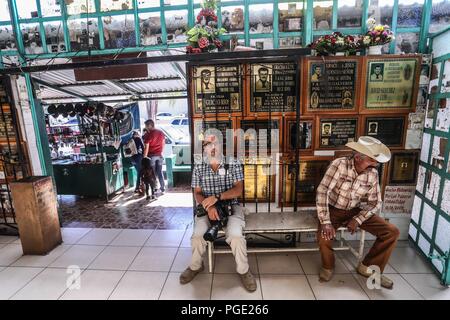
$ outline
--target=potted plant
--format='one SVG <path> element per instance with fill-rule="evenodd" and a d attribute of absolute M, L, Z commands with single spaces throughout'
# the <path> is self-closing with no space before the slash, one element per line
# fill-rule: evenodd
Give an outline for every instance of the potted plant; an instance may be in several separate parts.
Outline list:
<path fill-rule="evenodd" d="M 187 53 L 196 53 L 209 52 L 221 49 L 224 45 L 218 37 L 226 32 L 225 28 L 218 29 L 217 26 L 218 17 L 215 13 L 217 7 L 216 0 L 205 0 L 202 5 L 202 9 L 196 18 L 196 22 L 195 26 L 187 31 L 186 34 L 188 38 L 188 45 L 186 48 Z"/>
<path fill-rule="evenodd" d="M 385 25 L 376 24 L 376 20 L 373 18 L 369 18 L 366 23 L 368 31 L 361 39 L 361 44 L 360 42 L 361 47 L 368 47 L 368 55 L 382 55 L 382 48 L 385 44 L 389 43 L 394 39 L 394 35 L 389 26 Z"/>

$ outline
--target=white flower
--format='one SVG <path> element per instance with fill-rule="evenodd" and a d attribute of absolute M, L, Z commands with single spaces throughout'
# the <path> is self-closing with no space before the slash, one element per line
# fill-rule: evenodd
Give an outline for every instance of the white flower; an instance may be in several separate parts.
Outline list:
<path fill-rule="evenodd" d="M 371 37 L 369 36 L 365 36 L 363 40 L 363 43 L 367 45 L 370 44 L 371 40 Z"/>
<path fill-rule="evenodd" d="M 366 24 L 368 28 L 369 29 L 373 28 L 374 25 L 375 27 L 376 21 L 372 16 L 371 18 L 369 18 L 366 22 Z"/>

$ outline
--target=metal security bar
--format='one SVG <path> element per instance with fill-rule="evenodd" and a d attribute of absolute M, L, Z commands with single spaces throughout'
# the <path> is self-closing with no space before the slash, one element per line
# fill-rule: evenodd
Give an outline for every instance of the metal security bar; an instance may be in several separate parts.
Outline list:
<path fill-rule="evenodd" d="M 131 8 L 108 11 L 101 11 L 101 0 L 92 0 L 94 6 L 93 10 L 79 13 L 69 12 L 66 1 L 59 1 L 59 12 L 46 16 L 43 12 L 41 0 L 31 0 L 36 10 L 32 16 L 24 18 L 20 16 L 17 8 L 18 0 L 0 0 L 7 4 L 10 11 L 10 20 L 0 21 L 0 28 L 9 28 L 15 32 L 15 46 L 5 46 L 0 52 L 0 68 L 5 63 L 11 63 L 10 56 L 21 56 L 20 44 L 24 42 L 22 31 L 31 26 L 42 47 L 42 53 L 25 53 L 22 57 L 28 60 L 39 58 L 63 58 L 67 57 L 135 52 L 183 48 L 187 43 L 182 42 L 174 43 L 169 40 L 169 27 L 166 22 L 167 17 L 181 12 L 186 21 L 183 28 L 193 27 L 196 15 L 200 8 L 200 1 L 188 0 L 183 5 L 169 5 L 165 0 L 160 0 L 159 6 L 151 7 L 145 6 L 136 0 L 132 0 Z M 340 0 L 325 1 L 313 0 L 294 1 L 282 0 L 239 0 L 219 3 L 217 11 L 219 28 L 223 26 L 222 20 L 227 21 L 222 12 L 231 12 L 237 7 L 241 9 L 244 29 L 236 33 L 232 32 L 222 36 L 222 40 L 229 41 L 234 34 L 246 45 L 259 41 L 265 41 L 275 49 L 285 46 L 284 42 L 294 41 L 295 46 L 307 46 L 315 37 L 338 31 L 347 34 L 363 33 L 366 31 L 365 22 L 368 17 L 378 13 L 370 0 L 361 2 L 360 23 L 347 27 L 341 26 L 342 15 L 351 14 L 341 10 Z M 417 35 L 418 41 L 418 52 L 425 53 L 431 16 L 435 9 L 432 0 L 426 0 L 420 1 L 418 6 L 403 8 L 407 3 L 400 0 L 394 0 L 391 5 L 392 9 L 388 15 L 392 22 L 393 30 L 397 38 L 389 47 L 389 52 L 394 54 L 396 45 L 402 41 L 403 36 Z M 113 19 L 117 17 L 130 19 L 135 38 L 134 45 L 127 44 L 111 49 L 106 47 L 104 38 L 105 20 Z M 90 45 L 86 48 L 75 50 L 71 46 L 71 36 L 70 23 L 75 20 L 84 21 L 90 19 L 97 24 L 97 45 Z M 141 38 L 144 28 L 145 14 L 153 14 L 160 17 L 160 41 L 151 45 L 143 45 Z M 300 27 L 294 31 L 280 30 L 280 12 L 290 10 L 280 9 L 290 4 L 298 4 L 297 11 L 302 12 L 295 19 L 300 19 Z M 254 19 L 255 14 L 263 15 L 262 11 L 258 13 L 258 6 L 266 5 L 271 11 L 271 31 L 251 30 L 249 26 Z M 49 23 L 59 23 L 63 39 L 57 40 L 65 45 L 56 48 L 57 52 L 50 46 L 47 27 Z M 420 9 L 422 15 L 419 23 L 413 23 L 397 24 L 398 17 L 402 17 L 405 10 L 413 13 Z M 316 27 L 318 10 L 328 10 L 325 20 L 329 19 L 330 24 L 325 27 Z M 89 34 L 86 39 L 89 43 Z M 332 6 L 327 6 L 330 1 Z"/>

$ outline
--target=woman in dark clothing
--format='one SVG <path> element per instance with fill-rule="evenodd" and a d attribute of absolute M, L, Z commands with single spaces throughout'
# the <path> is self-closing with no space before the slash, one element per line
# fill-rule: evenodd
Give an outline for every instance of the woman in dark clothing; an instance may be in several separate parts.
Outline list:
<path fill-rule="evenodd" d="M 156 187 L 156 176 L 154 172 L 152 167 L 150 158 L 146 157 L 145 156 L 142 160 L 141 173 L 141 179 L 145 185 L 145 190 L 146 196 L 146 200 L 155 199 L 154 192 L 154 191 Z M 151 197 L 149 194 L 149 190 L 151 187 Z"/>
<path fill-rule="evenodd" d="M 144 145 L 141 137 L 139 133 L 139 131 L 134 131 L 132 137 L 135 143 L 137 154 L 136 154 L 131 157 L 131 161 L 134 167 L 136 168 L 137 172 L 137 178 L 135 192 L 137 193 L 141 192 L 140 188 L 141 178 L 141 166 L 143 157 Z"/>

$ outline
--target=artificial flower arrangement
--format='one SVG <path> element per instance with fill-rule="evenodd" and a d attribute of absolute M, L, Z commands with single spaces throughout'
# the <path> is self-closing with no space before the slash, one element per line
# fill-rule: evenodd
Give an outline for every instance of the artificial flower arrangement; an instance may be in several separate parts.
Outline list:
<path fill-rule="evenodd" d="M 368 31 L 361 39 L 361 44 L 360 42 L 361 47 L 368 47 L 373 46 L 384 45 L 390 42 L 394 39 L 394 35 L 389 26 L 387 25 L 376 24 L 376 20 L 373 18 L 369 18 L 366 23 Z"/>
<path fill-rule="evenodd" d="M 395 38 L 389 26 L 376 24 L 376 20 L 370 17 L 367 21 L 367 26 L 368 32 L 364 35 L 344 35 L 339 32 L 334 32 L 330 35 L 321 36 L 309 45 L 308 46 L 316 51 L 318 55 L 334 55 L 339 52 L 342 52 L 348 55 L 354 55 L 358 51 L 368 47 L 382 46 L 390 42 Z M 380 53 L 381 55 L 381 48 Z"/>
<path fill-rule="evenodd" d="M 359 36 L 345 35 L 339 32 L 334 32 L 330 35 L 321 36 L 317 39 L 308 46 L 313 49 L 320 55 L 331 55 L 341 52 L 349 54 L 355 54 L 359 47 Z"/>
<path fill-rule="evenodd" d="M 186 32 L 188 45 L 186 48 L 187 53 L 196 53 L 209 52 L 220 48 L 224 45 L 218 37 L 226 32 L 225 28 L 218 29 L 217 26 L 218 17 L 215 13 L 217 7 L 216 0 L 205 0 L 202 6 L 202 8 L 196 19 L 196 25 Z"/>

